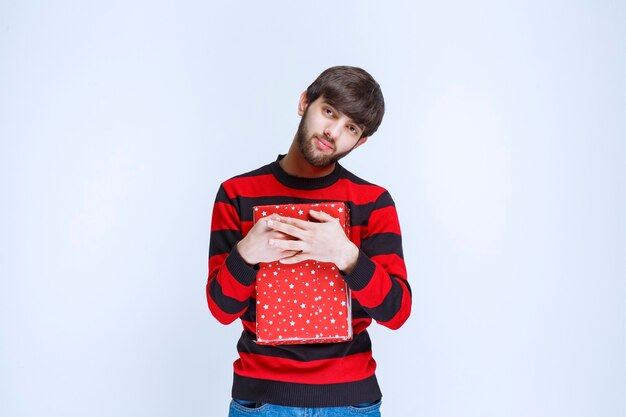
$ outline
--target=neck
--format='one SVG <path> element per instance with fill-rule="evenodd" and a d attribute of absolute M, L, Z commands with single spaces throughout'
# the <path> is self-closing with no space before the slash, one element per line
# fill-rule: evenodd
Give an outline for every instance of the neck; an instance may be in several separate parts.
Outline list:
<path fill-rule="evenodd" d="M 305 178 L 314 178 L 323 177 L 333 172 L 335 168 L 335 163 L 324 167 L 317 167 L 312 165 L 304 159 L 299 149 L 295 137 L 287 154 L 279 162 L 280 166 L 287 174 L 298 177 Z"/>

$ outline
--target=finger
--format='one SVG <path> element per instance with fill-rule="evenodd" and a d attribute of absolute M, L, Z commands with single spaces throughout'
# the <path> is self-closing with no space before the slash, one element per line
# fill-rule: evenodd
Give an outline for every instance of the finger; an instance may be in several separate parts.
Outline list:
<path fill-rule="evenodd" d="M 296 253 L 295 255 L 286 257 L 281 259 L 279 259 L 279 262 L 283 264 L 293 264 L 307 260 L 311 260 L 310 256 L 308 256 L 302 253 Z"/>
<path fill-rule="evenodd" d="M 273 222 L 278 222 L 280 221 L 280 217 L 277 215 L 271 215 L 262 219 L 267 227 L 271 227 L 271 224 L 275 223 Z"/>
<path fill-rule="evenodd" d="M 322 211 L 312 210 L 308 211 L 313 218 L 322 222 L 327 222 L 335 220 L 339 220 L 329 214 Z"/>
<path fill-rule="evenodd" d="M 299 251 L 289 250 L 285 250 L 280 253 L 280 259 L 290 258 L 300 253 Z"/>
<path fill-rule="evenodd" d="M 287 250 L 301 252 L 304 248 L 304 244 L 302 241 L 294 240 L 269 239 L 269 245 L 283 250 Z"/>
<path fill-rule="evenodd" d="M 271 238 L 283 240 L 292 240 L 295 238 L 292 236 L 279 231 L 278 231 L 271 228 L 269 229 L 273 231 L 271 232 L 270 233 L 269 238 Z"/>
<path fill-rule="evenodd" d="M 266 222 L 271 220 L 280 221 L 280 216 L 277 214 L 273 214 L 269 215 L 258 220 L 262 220 Z"/>
<path fill-rule="evenodd" d="M 284 234 L 292 236 L 299 239 L 303 239 L 303 230 L 295 226 L 281 222 L 273 221 L 268 222 L 268 226 L 273 229 Z"/>
<path fill-rule="evenodd" d="M 310 227 L 310 222 L 308 221 L 295 218 L 287 217 L 282 217 L 280 220 L 281 223 L 284 223 L 292 225 L 301 229 L 306 230 Z"/>

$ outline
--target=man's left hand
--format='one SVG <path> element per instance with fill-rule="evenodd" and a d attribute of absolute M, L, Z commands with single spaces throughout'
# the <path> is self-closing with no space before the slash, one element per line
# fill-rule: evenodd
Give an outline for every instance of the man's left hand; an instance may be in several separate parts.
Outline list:
<path fill-rule="evenodd" d="M 280 259 L 280 263 L 291 264 L 310 259 L 322 262 L 332 262 L 344 273 L 350 273 L 356 264 L 359 253 L 358 247 L 348 239 L 338 220 L 326 213 L 321 211 L 310 210 L 310 216 L 314 219 L 319 221 L 319 223 L 281 216 L 278 220 L 273 221 L 271 227 L 280 232 L 292 236 L 296 240 L 288 240 L 270 239 L 269 244 L 284 250 L 290 250 L 296 252 L 294 255 Z"/>

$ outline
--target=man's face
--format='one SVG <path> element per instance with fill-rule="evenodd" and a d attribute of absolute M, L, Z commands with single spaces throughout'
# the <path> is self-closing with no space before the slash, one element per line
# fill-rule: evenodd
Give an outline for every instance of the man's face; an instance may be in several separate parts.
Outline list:
<path fill-rule="evenodd" d="M 361 138 L 362 132 L 362 127 L 358 125 L 347 116 L 340 112 L 325 101 L 324 97 L 320 97 L 312 103 L 307 103 L 305 95 L 300 102 L 299 112 L 302 116 L 296 135 L 298 147 L 305 160 L 315 167 L 327 167 L 342 158 L 366 141 L 367 137 Z"/>

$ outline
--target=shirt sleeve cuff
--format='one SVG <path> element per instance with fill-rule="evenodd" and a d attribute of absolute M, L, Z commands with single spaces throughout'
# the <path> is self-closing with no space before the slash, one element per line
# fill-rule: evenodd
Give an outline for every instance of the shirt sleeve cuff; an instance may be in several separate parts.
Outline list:
<path fill-rule="evenodd" d="M 356 265 L 350 273 L 343 275 L 344 280 L 346 281 L 351 290 L 358 291 L 364 289 L 371 280 L 374 274 L 376 267 L 375 263 L 361 250 L 359 250 L 359 254 Z"/>
<path fill-rule="evenodd" d="M 226 265 L 231 275 L 240 283 L 245 286 L 249 286 L 255 281 L 258 268 L 253 267 L 247 264 L 243 259 L 237 249 L 237 246 L 235 245 L 226 260 Z"/>

